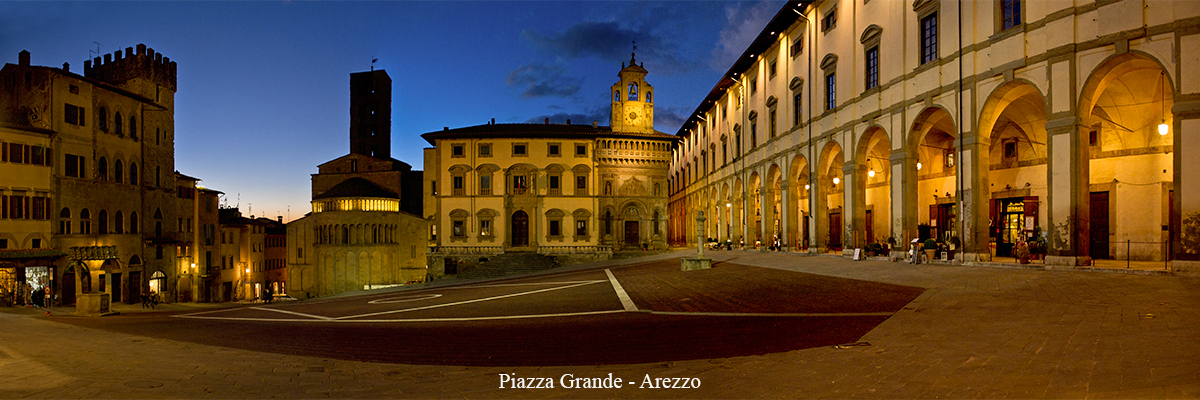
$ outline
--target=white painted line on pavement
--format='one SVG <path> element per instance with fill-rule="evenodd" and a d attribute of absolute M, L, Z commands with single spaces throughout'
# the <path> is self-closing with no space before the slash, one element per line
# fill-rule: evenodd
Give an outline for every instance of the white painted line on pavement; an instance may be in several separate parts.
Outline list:
<path fill-rule="evenodd" d="M 623 306 L 625 311 L 638 311 L 636 304 L 631 299 L 612 273 L 610 269 L 604 269 L 615 291 Z"/>
<path fill-rule="evenodd" d="M 446 287 L 442 289 L 469 289 L 489 287 L 502 287 L 523 286 L 546 285 L 566 284 L 585 283 L 595 283 L 604 282 L 604 280 L 587 280 L 583 281 L 572 281 L 550 282 L 519 283 L 501 284 L 484 284 L 463 286 L 451 287 Z"/>
<path fill-rule="evenodd" d="M 405 309 L 355 315 L 333 318 L 336 320 L 342 320 L 373 316 L 390 314 L 424 310 L 480 302 L 500 299 L 528 295 L 571 288 L 588 285 L 604 281 L 592 281 L 564 286 L 517 293 L 463 301 Z"/>
<path fill-rule="evenodd" d="M 391 297 L 369 301 L 368 304 L 390 304 L 416 301 L 427 300 L 442 297 L 442 294 L 430 294 L 426 295 L 415 295 Z"/>
<path fill-rule="evenodd" d="M 303 313 L 285 310 L 279 309 L 259 307 L 249 307 L 250 309 L 266 311 L 271 311 L 281 313 L 307 317 L 315 319 L 324 320 L 331 320 L 334 318 L 322 316 Z"/>

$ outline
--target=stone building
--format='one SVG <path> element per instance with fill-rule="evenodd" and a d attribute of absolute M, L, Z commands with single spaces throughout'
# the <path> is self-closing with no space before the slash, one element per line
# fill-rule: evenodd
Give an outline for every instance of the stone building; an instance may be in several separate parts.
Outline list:
<path fill-rule="evenodd" d="M 672 244 L 691 243 L 697 210 L 710 215 L 704 228 L 709 236 L 751 246 L 778 237 L 787 250 L 842 254 L 890 238 L 902 244 L 916 238 L 960 239 L 962 260 L 983 261 L 1011 254 L 1013 245 L 1041 230 L 1049 246 L 1048 264 L 1085 265 L 1092 259 L 1174 260 L 1176 270 L 1196 265 L 1200 211 L 1200 102 L 1200 2 L 1093 1 L 1073 2 L 1010 0 L 962 2 L 932 0 L 851 2 L 843 1 L 793 1 L 782 7 L 676 134 L 684 140 L 672 153 L 671 173 Z"/>
<path fill-rule="evenodd" d="M 113 301 L 136 302 L 142 289 L 156 290 L 166 302 L 201 300 L 203 265 L 196 267 L 201 254 L 197 245 L 204 224 L 197 223 L 202 207 L 194 194 L 197 180 L 174 173 L 174 96 L 176 88 L 176 63 L 141 44 L 84 62 L 83 76 L 71 71 L 68 63 L 59 68 L 31 65 L 29 52 L 21 52 L 17 64 L 6 64 L 0 72 L 0 116 L 8 149 L 22 149 L 21 163 L 39 161 L 41 166 L 30 174 L 0 174 L 0 186 L 8 198 L 30 198 L 28 210 L 40 223 L 19 222 L 13 246 L 32 247 L 37 239 L 39 246 L 65 253 L 74 248 L 105 247 L 105 259 L 76 262 L 69 255 L 57 258 L 50 273 L 59 303 L 73 304 L 77 293 L 109 292 Z M 19 167 L 10 157 L 3 168 Z M 45 231 L 47 221 L 51 232 L 48 238 Z"/>
<path fill-rule="evenodd" d="M 612 89 L 610 126 L 558 124 L 498 124 L 494 123 L 426 133 L 422 135 L 433 147 L 425 149 L 425 214 L 432 223 L 427 236 L 432 244 L 431 267 L 436 273 L 456 274 L 460 265 L 468 269 L 483 258 L 510 252 L 534 252 L 556 256 L 567 262 L 608 258 L 614 249 L 666 249 L 666 173 L 675 137 L 654 130 L 653 88 L 645 80 L 647 71 L 631 57 L 629 66 L 623 66 Z"/>
<path fill-rule="evenodd" d="M 312 175 L 312 212 L 288 224 L 286 234 L 288 294 L 301 298 L 329 295 L 354 290 L 423 281 L 427 275 L 424 253 L 427 245 L 423 235 L 428 223 L 417 215 L 423 206 L 420 194 L 421 171 L 411 171 L 411 165 L 390 157 L 391 101 L 391 79 L 383 69 L 351 74 L 351 94 L 350 153 L 318 166 L 319 173 Z"/>
<path fill-rule="evenodd" d="M 52 176 L 53 157 L 47 157 L 54 131 L 0 122 L 0 178 L 0 217 L 0 306 L 27 304 L 31 301 L 32 292 L 50 284 L 49 272 L 55 260 L 66 254 L 54 249 L 51 242 L 52 234 L 52 216 L 54 180 Z"/>

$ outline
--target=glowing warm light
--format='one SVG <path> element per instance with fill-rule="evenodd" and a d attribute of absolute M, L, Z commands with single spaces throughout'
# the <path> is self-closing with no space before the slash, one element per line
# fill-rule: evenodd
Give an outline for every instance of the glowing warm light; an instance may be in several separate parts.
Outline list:
<path fill-rule="evenodd" d="M 833 184 L 835 185 L 839 184 L 840 180 L 838 177 L 834 177 L 833 180 Z"/>
<path fill-rule="evenodd" d="M 872 168 L 868 173 L 868 176 L 872 178 L 875 177 L 875 172 Z"/>
<path fill-rule="evenodd" d="M 727 202 L 726 206 L 728 207 L 726 208 L 731 208 L 732 204 L 728 202 Z"/>
<path fill-rule="evenodd" d="M 922 167 L 922 165 L 919 161 L 916 165 L 917 170 L 920 170 Z"/>
<path fill-rule="evenodd" d="M 1168 134 L 1169 127 L 1164 121 L 1158 125 L 1158 131 L 1159 135 L 1164 136 Z"/>
<path fill-rule="evenodd" d="M 806 184 L 805 187 L 806 190 L 809 190 L 810 189 L 810 185 L 808 184 Z"/>
<path fill-rule="evenodd" d="M 249 274 L 252 271 L 248 268 L 246 268 L 245 271 L 245 273 Z"/>

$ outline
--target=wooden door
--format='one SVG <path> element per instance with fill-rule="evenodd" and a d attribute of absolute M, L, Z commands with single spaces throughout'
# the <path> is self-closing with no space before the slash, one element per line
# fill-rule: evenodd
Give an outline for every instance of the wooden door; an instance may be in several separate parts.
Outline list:
<path fill-rule="evenodd" d="M 512 247 L 521 247 L 528 246 L 529 242 L 529 226 L 528 215 L 523 211 L 516 211 L 512 217 Z"/>
<path fill-rule="evenodd" d="M 1093 192 L 1090 196 L 1090 257 L 1094 259 L 1109 259 L 1109 221 L 1108 217 L 1109 205 L 1109 192 Z"/>
<path fill-rule="evenodd" d="M 624 245 L 626 246 L 639 247 L 639 221 L 625 221 L 625 226 Z"/>
<path fill-rule="evenodd" d="M 842 216 L 840 212 L 829 214 L 829 241 L 826 246 L 831 249 L 841 249 L 842 245 Z"/>
<path fill-rule="evenodd" d="M 865 210 L 865 243 L 869 244 L 872 243 L 876 243 L 873 230 L 873 215 L 872 210 Z"/>

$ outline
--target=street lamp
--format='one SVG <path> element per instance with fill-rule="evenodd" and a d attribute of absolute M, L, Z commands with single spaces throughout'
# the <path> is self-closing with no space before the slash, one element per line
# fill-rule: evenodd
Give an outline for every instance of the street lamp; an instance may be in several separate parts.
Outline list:
<path fill-rule="evenodd" d="M 1169 128 L 1165 121 L 1165 88 L 1163 85 L 1165 82 L 1165 73 L 1160 72 L 1160 92 L 1163 94 L 1160 98 L 1161 110 L 1162 110 L 1161 114 L 1162 118 L 1161 122 L 1158 126 L 1158 132 L 1160 136 L 1164 136 L 1168 134 Z"/>

